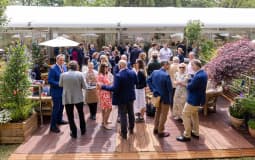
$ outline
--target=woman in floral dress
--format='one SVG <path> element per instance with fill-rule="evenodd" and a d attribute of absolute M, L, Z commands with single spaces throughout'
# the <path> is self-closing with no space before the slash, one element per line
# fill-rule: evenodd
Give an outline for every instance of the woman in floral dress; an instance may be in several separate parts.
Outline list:
<path fill-rule="evenodd" d="M 175 120 L 181 120 L 182 118 L 182 114 L 184 105 L 186 101 L 186 96 L 187 94 L 186 87 L 188 79 L 189 78 L 187 73 L 186 72 L 186 65 L 184 63 L 180 63 L 182 64 L 179 64 L 179 69 L 177 73 L 176 71 L 174 82 L 173 82 L 176 86 L 175 94 L 174 97 L 173 112 L 173 116 Z"/>
<path fill-rule="evenodd" d="M 105 129 L 111 129 L 108 125 L 108 121 L 112 108 L 112 103 L 111 92 L 103 90 L 99 90 L 99 103 L 102 110 L 102 124 Z M 103 85 L 110 85 L 111 83 L 110 78 L 109 80 L 108 69 L 108 64 L 106 63 L 101 63 L 99 69 L 99 73 L 97 79 L 98 84 Z"/>

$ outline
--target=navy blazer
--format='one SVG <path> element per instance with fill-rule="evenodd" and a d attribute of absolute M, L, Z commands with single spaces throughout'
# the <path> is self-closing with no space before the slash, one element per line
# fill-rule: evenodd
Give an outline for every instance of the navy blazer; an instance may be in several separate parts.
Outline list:
<path fill-rule="evenodd" d="M 184 63 L 184 55 L 182 54 L 178 54 L 179 62 L 180 63 Z"/>
<path fill-rule="evenodd" d="M 173 90 L 171 81 L 170 76 L 167 71 L 161 68 L 161 69 L 153 71 L 149 78 L 148 77 L 147 82 L 151 91 L 155 97 L 159 96 L 161 97 L 161 101 L 165 104 L 171 104 L 172 102 L 171 103 L 172 92 Z"/>
<path fill-rule="evenodd" d="M 135 64 L 137 59 L 138 59 L 139 55 L 139 54 L 143 51 L 137 48 L 135 48 L 131 50 L 130 55 L 130 61 L 131 65 Z"/>
<path fill-rule="evenodd" d="M 208 78 L 206 72 L 203 70 L 199 70 L 194 76 L 188 83 L 187 88 L 188 95 L 187 96 L 187 101 L 190 105 L 195 106 L 203 106 L 205 104 L 206 96 L 206 90 L 207 82 Z"/>
<path fill-rule="evenodd" d="M 129 69 L 125 69 L 123 70 L 122 70 L 114 76 L 114 82 L 112 86 L 108 86 L 104 85 L 102 87 L 103 90 L 112 91 L 113 91 L 113 97 L 112 101 L 113 105 L 117 105 L 126 104 L 130 102 L 135 100 L 135 85 L 137 85 L 137 77 L 135 72 Z"/>
<path fill-rule="evenodd" d="M 48 76 L 48 82 L 50 85 L 50 94 L 53 98 L 57 98 L 62 97 L 63 88 L 59 86 L 59 81 L 61 73 L 61 71 L 58 65 L 54 64 L 50 69 Z M 65 65 L 63 65 L 63 69 L 65 73 L 67 70 L 67 69 Z"/>

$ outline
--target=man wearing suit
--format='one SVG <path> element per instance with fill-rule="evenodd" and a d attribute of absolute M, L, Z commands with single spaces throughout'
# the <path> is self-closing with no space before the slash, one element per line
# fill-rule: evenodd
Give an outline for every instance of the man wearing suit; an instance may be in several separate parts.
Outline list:
<path fill-rule="evenodd" d="M 198 139 L 199 137 L 199 122 L 198 111 L 199 107 L 204 105 L 205 104 L 206 94 L 207 78 L 208 79 L 207 75 L 205 71 L 200 69 L 202 66 L 200 61 L 195 59 L 191 62 L 192 69 L 196 72 L 193 78 L 188 82 L 187 87 L 187 100 L 183 110 L 183 122 L 185 130 L 183 135 L 179 137 L 177 137 L 177 140 L 183 142 L 190 141 L 191 137 L 191 136 Z"/>
<path fill-rule="evenodd" d="M 125 60 L 127 63 L 127 68 L 132 70 L 132 67 L 130 63 L 128 63 L 127 58 L 128 57 L 124 54 L 122 55 L 121 56 L 121 60 Z M 113 75 L 116 75 L 119 71 L 120 70 L 118 65 L 115 65 L 113 69 Z"/>
<path fill-rule="evenodd" d="M 67 69 L 65 65 L 64 64 L 64 56 L 63 54 L 59 54 L 56 58 L 56 64 L 52 66 L 49 72 L 48 77 L 48 82 L 50 85 L 50 94 L 52 98 L 53 102 L 53 106 L 51 118 L 51 124 L 50 131 L 52 132 L 59 133 L 60 131 L 57 125 L 61 125 L 69 123 L 67 122 L 62 119 L 63 111 L 62 98 L 62 94 L 63 88 L 59 86 L 59 82 L 60 76 L 62 73 L 67 71 Z"/>
<path fill-rule="evenodd" d="M 60 76 L 59 86 L 63 87 L 63 94 L 62 99 L 63 103 L 65 106 L 66 112 L 68 119 L 71 132 L 71 134 L 70 134 L 72 138 L 77 138 L 77 128 L 74 121 L 74 115 L 73 111 L 74 109 L 74 105 L 75 105 L 78 112 L 80 123 L 81 136 L 82 135 L 84 135 L 86 131 L 86 125 L 84 117 L 83 107 L 84 101 L 82 90 L 86 88 L 85 86 L 85 82 L 82 73 L 78 71 L 78 63 L 75 61 L 70 61 L 69 66 L 69 71 L 64 73 Z"/>
<path fill-rule="evenodd" d="M 125 60 L 127 63 L 127 68 L 131 70 L 132 70 L 132 66 L 131 65 L 127 60 L 127 56 L 124 54 L 122 55 L 121 56 L 121 60 Z M 115 65 L 113 69 L 113 75 L 115 76 L 119 71 L 120 70 L 119 65 Z M 120 123 L 120 110 L 118 110 L 118 115 L 117 122 Z M 118 104 L 114 104 L 112 105 L 116 105 Z"/>
<path fill-rule="evenodd" d="M 137 83 L 137 77 L 135 72 L 127 68 L 127 62 L 124 60 L 120 60 L 118 66 L 119 64 L 120 71 L 115 75 L 114 80 L 114 84 L 111 86 L 107 86 L 103 85 L 98 87 L 104 90 L 113 91 L 113 104 L 119 105 L 118 106 L 118 108 L 120 113 L 121 131 L 121 135 L 123 139 L 127 139 L 127 116 L 128 114 L 129 124 L 129 133 L 133 135 L 133 131 L 135 123 L 135 119 L 133 105 L 136 96 L 135 95 L 135 86 Z"/>
<path fill-rule="evenodd" d="M 164 126 L 167 119 L 167 117 L 169 110 L 171 102 L 170 96 L 171 98 L 172 94 L 172 90 L 173 90 L 171 81 L 170 76 L 167 71 L 168 71 L 169 67 L 169 62 L 167 61 L 161 61 L 161 69 L 153 71 L 151 75 L 148 79 L 147 82 L 151 91 L 152 92 L 154 97 L 156 97 L 160 96 L 160 103 L 159 107 L 156 108 L 156 114 L 154 124 L 154 134 L 158 134 L 158 137 L 162 138 L 164 137 L 168 137 L 170 134 L 168 132 L 164 132 Z"/>
<path fill-rule="evenodd" d="M 139 56 L 142 51 L 137 44 L 134 44 L 133 48 L 130 53 L 130 62 L 132 67 L 136 62 L 136 60 L 137 60 Z"/>

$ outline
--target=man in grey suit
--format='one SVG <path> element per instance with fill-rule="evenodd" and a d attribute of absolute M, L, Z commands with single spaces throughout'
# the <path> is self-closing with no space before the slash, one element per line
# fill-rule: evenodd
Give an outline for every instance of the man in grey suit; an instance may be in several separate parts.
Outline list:
<path fill-rule="evenodd" d="M 73 111 L 74 109 L 74 105 L 75 105 L 79 115 L 81 134 L 82 135 L 84 135 L 86 131 L 86 124 L 85 122 L 83 109 L 84 101 L 82 90 L 86 88 L 85 86 L 85 82 L 83 76 L 81 72 L 77 71 L 79 67 L 78 68 L 78 63 L 75 61 L 70 61 L 69 66 L 69 71 L 62 74 L 61 75 L 60 79 L 59 86 L 63 87 L 63 93 L 62 97 L 63 105 L 65 105 L 65 107 L 68 119 L 71 132 L 70 136 L 73 138 L 77 138 L 77 129 L 74 120 L 74 115 Z"/>

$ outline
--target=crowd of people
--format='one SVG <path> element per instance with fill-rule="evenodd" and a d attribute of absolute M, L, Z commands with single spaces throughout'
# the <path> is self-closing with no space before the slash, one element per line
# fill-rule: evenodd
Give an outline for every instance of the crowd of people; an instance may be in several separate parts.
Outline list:
<path fill-rule="evenodd" d="M 176 51 L 171 50 L 166 43 L 161 46 L 153 42 L 148 52 L 144 51 L 140 45 L 135 44 L 131 46 L 127 45 L 123 48 L 118 47 L 104 46 L 99 53 L 93 44 L 90 45 L 87 54 L 84 54 L 83 44 L 72 50 L 71 55 L 61 54 L 56 55 L 56 64 L 52 66 L 49 72 L 48 79 L 50 86 L 50 95 L 52 96 L 53 106 L 50 131 L 57 133 L 61 132 L 58 125 L 70 124 L 71 137 L 77 138 L 77 128 L 74 121 L 74 106 L 76 107 L 79 116 L 81 136 L 86 133 L 86 125 L 83 107 L 85 103 L 88 106 L 91 120 L 96 120 L 97 107 L 101 107 L 102 117 L 102 127 L 107 130 L 112 130 L 109 119 L 113 106 L 117 106 L 118 110 L 118 115 L 111 115 L 118 117 L 121 127 L 121 135 L 123 139 L 127 139 L 127 134 L 134 134 L 135 123 L 146 123 L 145 119 L 145 115 L 148 110 L 147 94 L 151 94 L 150 101 L 154 98 L 159 101 L 159 105 L 155 105 L 156 111 L 154 121 L 154 134 L 161 138 L 167 137 L 171 134 L 165 131 L 165 125 L 169 111 L 171 109 L 173 118 L 177 121 L 183 123 L 185 130 L 183 134 L 176 139 L 183 142 L 190 141 L 191 137 L 199 138 L 199 126 L 198 111 L 199 107 L 204 105 L 205 101 L 207 81 L 207 74 L 202 68 L 202 64 L 196 57 L 196 53 L 191 51 L 188 55 L 188 64 L 185 63 L 185 49 L 182 45 L 178 45 Z M 64 106 L 66 111 L 68 122 L 62 119 L 63 111 Z M 64 64 L 68 60 L 68 67 Z M 150 93 L 146 92 L 149 87 Z"/>

